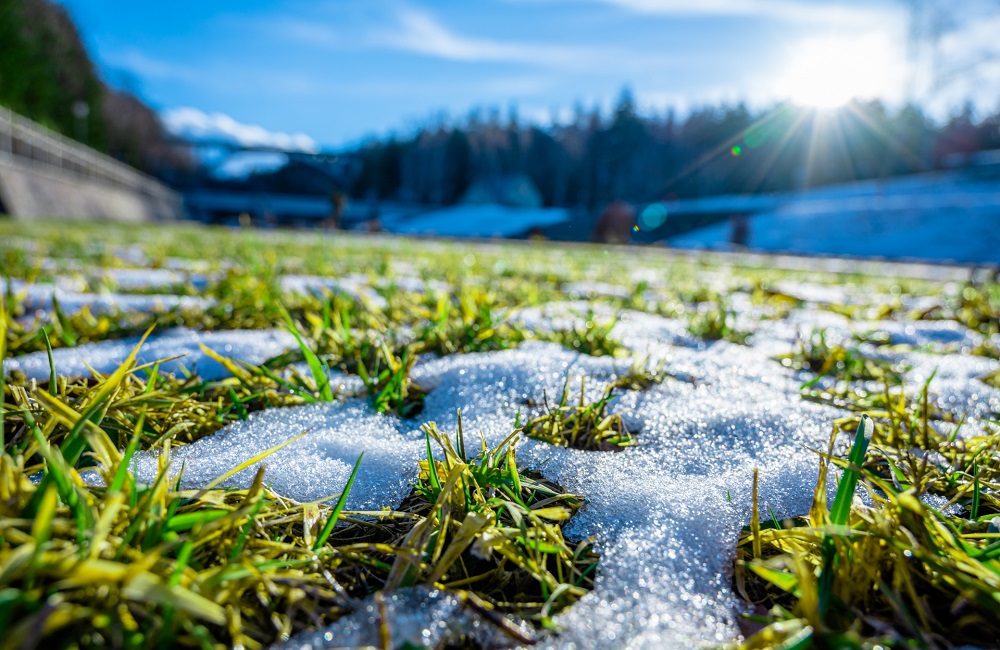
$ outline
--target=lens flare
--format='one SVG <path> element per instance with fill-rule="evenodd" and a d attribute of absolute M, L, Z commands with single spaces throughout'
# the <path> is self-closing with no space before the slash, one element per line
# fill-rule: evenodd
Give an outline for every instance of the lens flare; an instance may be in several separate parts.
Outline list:
<path fill-rule="evenodd" d="M 655 229 L 660 226 L 666 221 L 668 214 L 667 208 L 661 202 L 657 202 L 648 205 L 640 214 L 639 218 L 639 222 L 643 228 L 650 230 Z"/>

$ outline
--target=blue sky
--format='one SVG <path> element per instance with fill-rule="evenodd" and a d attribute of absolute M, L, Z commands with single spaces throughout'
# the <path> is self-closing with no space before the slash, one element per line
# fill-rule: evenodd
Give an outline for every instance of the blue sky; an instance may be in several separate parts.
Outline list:
<path fill-rule="evenodd" d="M 805 103 L 834 104 L 851 95 L 880 96 L 890 103 L 900 103 L 915 86 L 929 83 L 913 75 L 907 45 L 908 13 L 900 0 L 441 0 L 436 2 L 412 0 L 176 0 L 160 3 L 113 0 L 65 0 L 106 79 L 139 92 L 179 129 L 255 134 L 264 140 L 278 132 L 301 148 L 343 146 L 367 135 L 406 131 L 442 112 L 460 118 L 476 107 L 498 107 L 504 117 L 514 105 L 523 121 L 567 120 L 575 105 L 608 107 L 624 85 L 632 89 L 643 112 L 684 111 L 696 104 L 744 100 L 758 106 L 788 97 Z M 937 50 L 969 48 L 968 37 L 949 36 L 962 47 L 938 39 Z M 1000 24 L 989 22 L 980 38 L 988 45 Z M 959 27 L 983 31 L 980 20 Z"/>

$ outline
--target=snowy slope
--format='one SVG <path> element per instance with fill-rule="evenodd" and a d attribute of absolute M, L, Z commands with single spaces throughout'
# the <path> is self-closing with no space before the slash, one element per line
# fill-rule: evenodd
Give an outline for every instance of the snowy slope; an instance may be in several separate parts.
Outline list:
<path fill-rule="evenodd" d="M 754 250 L 811 254 L 826 254 L 976 263 L 1000 264 L 1000 182 L 975 181 L 955 172 L 912 176 L 882 182 L 870 181 L 819 189 L 796 194 L 780 195 L 771 207 L 750 217 L 748 247 Z M 691 248 L 726 248 L 730 246 L 732 227 L 728 221 L 671 239 L 671 246 Z"/>

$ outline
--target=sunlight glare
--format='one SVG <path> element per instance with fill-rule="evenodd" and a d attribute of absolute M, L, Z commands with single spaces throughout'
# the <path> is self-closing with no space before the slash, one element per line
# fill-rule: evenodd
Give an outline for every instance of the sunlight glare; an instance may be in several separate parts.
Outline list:
<path fill-rule="evenodd" d="M 872 34 L 853 38 L 843 37 L 830 37 L 807 40 L 796 49 L 788 66 L 775 85 L 778 94 L 789 98 L 796 104 L 825 109 L 841 107 L 853 99 L 889 98 L 896 95 L 904 75 L 898 54 L 884 34 Z"/>

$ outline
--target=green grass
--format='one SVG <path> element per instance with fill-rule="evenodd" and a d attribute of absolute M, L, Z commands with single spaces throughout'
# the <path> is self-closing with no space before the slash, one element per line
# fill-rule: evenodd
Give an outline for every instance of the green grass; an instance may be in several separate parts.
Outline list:
<path fill-rule="evenodd" d="M 997 357 L 991 337 L 1000 332 L 1000 289 L 996 284 L 951 286 L 919 281 L 732 266 L 707 258 L 673 258 L 652 249 L 618 254 L 603 247 L 500 246 L 277 232 L 235 232 L 182 225 L 151 230 L 105 225 L 0 222 L 0 263 L 5 277 L 36 281 L 75 276 L 93 289 L 105 288 L 99 270 L 124 266 L 117 252 L 125 246 L 143 251 L 153 269 L 184 258 L 209 279 L 203 292 L 189 284 L 164 290 L 209 298 L 212 306 L 142 315 L 56 309 L 51 319 L 34 318 L 23 296 L 8 290 L 0 306 L 0 359 L 183 326 L 201 330 L 277 328 L 295 333 L 299 344 L 287 353 L 254 367 L 211 353 L 232 375 L 217 381 L 163 375 L 155 364 L 79 379 L 55 375 L 39 382 L 0 373 L 2 450 L 0 457 L 0 623 L 7 644 L 46 647 L 263 647 L 298 631 L 320 627 L 352 611 L 359 599 L 410 585 L 436 585 L 497 613 L 518 616 L 543 629 L 591 588 L 600 569 L 593 539 L 566 539 L 562 527 L 586 502 L 517 460 L 517 442 L 526 437 L 583 450 L 608 451 L 642 444 L 641 432 L 629 431 L 609 403 L 622 390 L 645 390 L 670 378 L 664 365 L 650 369 L 642 358 L 590 401 L 570 373 L 560 396 L 530 395 L 506 442 L 489 450 L 462 431 L 445 432 L 420 418 L 425 390 L 410 379 L 421 359 L 514 348 L 527 341 L 545 341 L 591 356 L 628 357 L 617 336 L 628 332 L 627 308 L 682 319 L 697 338 L 746 343 L 750 334 L 737 329 L 731 298 L 738 290 L 750 296 L 757 318 L 784 318 L 804 303 L 773 288 L 775 279 L 852 282 L 871 295 L 894 295 L 889 303 L 825 307 L 853 318 L 948 319 L 982 333 L 987 341 L 975 350 L 927 350 Z M 988 646 L 999 636 L 1000 430 L 992 424 L 976 437 L 955 435 L 961 416 L 934 405 L 932 380 L 916 393 L 906 390 L 901 369 L 862 352 L 862 344 L 889 345 L 882 332 L 837 342 L 817 330 L 777 359 L 786 369 L 803 372 L 802 399 L 839 406 L 849 415 L 833 423 L 832 436 L 849 435 L 854 455 L 819 452 L 819 477 L 811 511 L 783 521 L 755 512 L 736 549 L 734 588 L 755 607 L 745 648 L 933 647 L 937 639 Z M 269 489 L 264 469 L 247 489 L 181 490 L 170 452 L 264 409 L 342 400 L 363 396 L 374 408 L 422 423 L 428 449 L 409 497 L 371 513 L 348 512 L 344 505 L 351 483 L 320 503 L 297 503 Z M 552 332 L 530 330 L 517 321 L 518 311 L 564 300 L 563 285 L 595 278 L 627 288 L 621 297 L 595 297 L 578 327 Z M 374 280 L 385 306 L 334 291 L 304 296 L 282 292 L 279 278 L 288 273 L 342 277 L 356 273 Z M 159 452 L 160 471 L 149 485 L 137 485 L 126 468 L 139 449 Z M 405 276 L 445 281 L 447 289 L 406 290 L 396 281 Z M 337 372 L 360 378 L 358 395 L 338 393 Z M 937 303 L 918 312 L 905 307 L 906 296 L 933 296 Z M 840 487 L 828 509 L 825 475 L 840 469 Z M 870 506 L 852 499 L 857 485 L 870 495 Z M 929 495 L 949 505 L 935 509 L 919 499 Z M 1000 389 L 997 371 L 980 380 Z M 637 267 L 657 281 L 631 279 Z M 372 469 L 360 459 L 351 478 Z M 868 439 L 864 416 L 875 425 Z"/>
<path fill-rule="evenodd" d="M 725 340 L 742 345 L 748 341 L 751 333 L 736 329 L 736 314 L 722 297 L 717 297 L 706 303 L 708 307 L 695 310 L 691 312 L 688 320 L 688 328 L 692 335 L 707 341 Z"/>
<path fill-rule="evenodd" d="M 988 647 L 998 639 L 1000 607 L 1000 504 L 994 489 L 1000 476 L 1000 428 L 986 435 L 962 439 L 939 433 L 924 411 L 916 411 L 900 399 L 874 422 L 866 416 L 857 421 L 857 432 L 848 459 L 838 458 L 829 452 L 822 454 L 812 510 L 803 516 L 778 522 L 760 522 L 756 514 L 739 542 L 734 587 L 757 611 L 748 620 L 759 629 L 740 648 L 816 648 L 934 647 L 942 637 L 952 643 Z M 833 466 L 843 469 L 832 506 L 827 509 L 826 476 Z M 860 482 L 872 503 L 864 506 L 853 495 Z M 920 498 L 929 495 L 940 497 L 947 505 L 934 508 Z"/>
<path fill-rule="evenodd" d="M 566 541 L 560 528 L 584 502 L 516 462 L 516 431 L 502 446 L 468 458 L 461 434 L 454 443 L 428 423 L 428 456 L 412 496 L 396 509 L 373 513 L 375 522 L 351 519 L 342 507 L 356 472 L 364 470 L 361 458 L 335 505 L 297 503 L 268 490 L 263 466 L 248 490 L 216 488 L 224 479 L 259 461 L 294 438 L 230 470 L 201 490 L 181 490 L 169 449 L 196 437 L 191 430 L 163 430 L 165 406 L 181 421 L 214 400 L 202 394 L 167 394 L 173 384 L 155 375 L 144 381 L 131 359 L 113 375 L 80 385 L 60 380 L 57 395 L 38 387 L 29 401 L 24 386 L 9 387 L 13 402 L 5 412 L 6 451 L 0 456 L 0 619 L 15 646 L 36 642 L 84 647 L 217 644 L 262 647 L 287 635 L 334 620 L 353 609 L 353 600 L 369 593 L 422 583 L 460 591 L 473 589 L 489 606 L 516 613 L 542 625 L 589 590 L 598 558 L 589 540 Z M 149 485 L 138 485 L 127 470 L 132 454 L 141 447 L 160 449 L 159 471 Z M 256 376 L 253 369 L 243 369 L 227 391 L 235 402 Z M 99 473 L 101 486 L 80 480 L 83 470 Z M 440 447 L 440 460 L 432 453 L 431 442 Z M 218 408 L 210 429 L 224 413 Z"/>
<path fill-rule="evenodd" d="M 575 399 L 570 396 L 570 384 L 572 377 L 568 375 L 558 401 L 551 405 L 546 395 L 540 405 L 543 413 L 534 417 L 529 417 L 523 425 L 523 431 L 526 436 L 547 442 L 553 445 L 593 451 L 612 451 L 621 450 L 635 444 L 635 438 L 625 425 L 619 414 L 608 414 L 607 407 L 620 383 L 609 384 L 595 402 L 587 402 L 585 394 L 585 377 L 581 376 L 579 398 Z M 635 385 L 644 381 L 646 377 L 642 375 L 623 376 L 622 385 Z"/>

